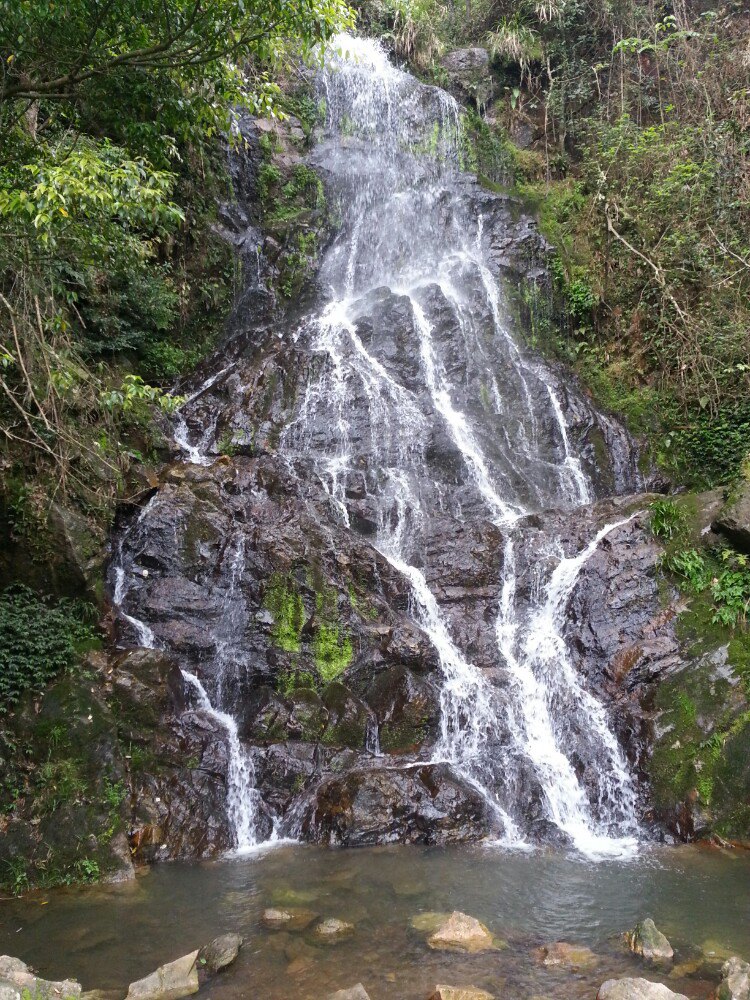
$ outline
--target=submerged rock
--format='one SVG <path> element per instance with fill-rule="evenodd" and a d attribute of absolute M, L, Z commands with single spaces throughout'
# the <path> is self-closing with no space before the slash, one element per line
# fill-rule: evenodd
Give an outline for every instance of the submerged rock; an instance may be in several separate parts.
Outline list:
<path fill-rule="evenodd" d="M 598 958 L 591 949 L 585 946 L 572 944 L 564 942 L 557 942 L 543 947 L 541 950 L 543 966 L 564 966 L 572 969 L 585 968 L 590 968 L 598 963 Z"/>
<path fill-rule="evenodd" d="M 675 993 L 666 986 L 640 978 L 624 978 L 617 980 L 608 980 L 601 986 L 597 995 L 597 1000 L 688 1000 L 686 995 Z"/>
<path fill-rule="evenodd" d="M 239 950 L 243 943 L 243 939 L 238 933 L 228 933 L 217 937 L 200 949 L 198 956 L 198 963 L 209 973 L 213 974 L 217 973 L 234 962 L 239 954 Z"/>
<path fill-rule="evenodd" d="M 354 925 L 345 921 L 335 918 L 327 918 L 319 923 L 315 928 L 315 939 L 326 944 L 334 944 L 354 933 Z"/>
<path fill-rule="evenodd" d="M 289 907 L 287 908 L 267 908 L 264 912 L 261 919 L 265 927 L 272 930 L 303 931 L 319 916 L 312 911 L 303 908 Z"/>
<path fill-rule="evenodd" d="M 718 1000 L 750 1000 L 750 964 L 735 956 L 729 959 L 722 968 L 722 980 L 717 993 Z"/>
<path fill-rule="evenodd" d="M 674 955 L 673 949 L 665 935 L 658 930 L 652 918 L 647 918 L 628 933 L 627 938 L 629 947 L 632 952 L 648 960 L 658 962 L 671 961 Z"/>
<path fill-rule="evenodd" d="M 360 982 L 354 986 L 350 988 L 340 990 L 328 995 L 326 1000 L 370 1000 L 369 996 Z"/>
<path fill-rule="evenodd" d="M 8 956 L 0 956 L 0 986 L 4 988 L 7 994 L 7 1000 L 14 1000 L 19 993 L 23 996 L 27 994 L 33 998 L 43 997 L 47 1000 L 67 1000 L 81 998 L 82 988 L 80 984 L 74 980 L 52 981 L 41 978 L 32 972 L 26 963 L 14 957 Z"/>
<path fill-rule="evenodd" d="M 154 972 L 140 980 L 130 984 L 126 1000 L 176 1000 L 197 993 L 199 989 L 197 962 L 199 951 L 197 950 L 161 967 Z"/>
<path fill-rule="evenodd" d="M 427 939 L 427 944 L 431 949 L 475 953 L 490 950 L 495 947 L 493 936 L 484 925 L 474 918 L 458 911 L 454 911 Z"/>
<path fill-rule="evenodd" d="M 438 985 L 428 1000 L 494 1000 L 493 995 L 484 990 L 473 987 L 458 987 L 443 985 Z"/>

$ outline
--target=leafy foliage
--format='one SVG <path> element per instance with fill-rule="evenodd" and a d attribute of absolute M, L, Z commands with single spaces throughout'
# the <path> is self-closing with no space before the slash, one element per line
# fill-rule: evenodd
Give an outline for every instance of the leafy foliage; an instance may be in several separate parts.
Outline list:
<path fill-rule="evenodd" d="M 52 602 L 40 597 L 25 587 L 15 586 L 0 593 L 0 714 L 6 714 L 25 692 L 38 693 L 57 674 L 74 666 L 83 650 L 97 642 L 97 632 L 90 622 L 90 610 L 73 601 Z"/>

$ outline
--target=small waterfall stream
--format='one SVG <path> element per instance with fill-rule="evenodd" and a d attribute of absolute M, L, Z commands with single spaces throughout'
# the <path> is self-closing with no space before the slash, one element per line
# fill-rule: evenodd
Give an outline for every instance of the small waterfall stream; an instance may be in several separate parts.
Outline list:
<path fill-rule="evenodd" d="M 307 368 L 296 409 L 279 438 L 279 456 L 301 481 L 314 477 L 325 491 L 333 525 L 351 530 L 351 483 L 364 482 L 364 504 L 375 529 L 372 544 L 409 585 L 411 616 L 430 640 L 440 660 L 440 731 L 429 760 L 445 763 L 484 798 L 501 843 L 524 848 L 530 839 L 525 815 L 532 786 L 545 821 L 590 857 L 629 853 L 637 847 L 637 791 L 604 707 L 579 678 L 564 637 L 566 608 L 583 568 L 607 536 L 626 525 L 625 519 L 604 526 L 579 551 L 569 552 L 560 538 L 547 536 L 541 549 L 526 545 L 525 518 L 542 510 L 572 511 L 597 499 L 596 462 L 582 448 L 569 418 L 568 397 L 552 372 L 515 340 L 506 321 L 503 294 L 490 265 L 491 237 L 479 187 L 462 170 L 460 109 L 452 98 L 393 66 L 377 41 L 342 37 L 317 77 L 326 112 L 325 134 L 311 154 L 341 210 L 342 224 L 324 253 L 318 278 L 319 304 L 288 337 L 316 361 Z M 242 529 L 225 545 L 218 587 L 223 588 L 223 616 L 217 624 L 209 681 L 183 670 L 198 704 L 226 734 L 229 762 L 227 781 L 228 812 L 239 851 L 257 845 L 259 813 L 268 812 L 255 787 L 255 770 L 232 711 L 231 678 L 235 662 L 242 663 L 242 635 L 249 622 L 240 584 L 246 563 Z M 477 665 L 440 598 L 439 542 L 475 522 L 489 522 L 503 538 L 496 575 L 496 619 L 484 627 L 495 652 L 492 672 Z M 175 441 L 189 463 L 207 467 L 215 455 L 217 411 L 197 428 L 186 419 L 190 406 L 234 366 L 225 363 L 191 395 L 175 421 Z M 113 566 L 114 604 L 142 646 L 159 646 L 152 626 L 126 610 L 135 561 L 126 551 L 127 533 L 121 537 Z M 367 724 L 366 749 L 376 759 L 381 753 L 377 725 Z M 287 828 L 281 818 L 273 823 L 273 839 Z M 149 504 L 133 525 L 137 528 L 149 519 Z"/>

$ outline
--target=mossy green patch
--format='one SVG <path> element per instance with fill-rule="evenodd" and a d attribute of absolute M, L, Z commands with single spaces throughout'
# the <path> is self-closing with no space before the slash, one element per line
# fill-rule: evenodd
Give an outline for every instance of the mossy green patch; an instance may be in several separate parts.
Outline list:
<path fill-rule="evenodd" d="M 302 598 L 296 585 L 291 578 L 275 573 L 269 581 L 264 598 L 264 606 L 275 619 L 271 634 L 275 645 L 286 652 L 299 653 L 301 646 L 301 631 L 305 621 L 305 612 Z"/>

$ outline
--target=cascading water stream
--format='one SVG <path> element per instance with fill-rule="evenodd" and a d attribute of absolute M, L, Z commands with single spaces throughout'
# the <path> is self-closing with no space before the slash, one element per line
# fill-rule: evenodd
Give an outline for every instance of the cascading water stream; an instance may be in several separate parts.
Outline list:
<path fill-rule="evenodd" d="M 209 716 L 226 735 L 227 755 L 227 808 L 229 821 L 233 832 L 236 852 L 243 855 L 258 848 L 257 820 L 261 804 L 255 785 L 255 771 L 252 759 L 240 742 L 236 718 L 214 705 L 204 685 L 196 674 L 181 668 L 182 678 L 195 694 L 198 708 Z M 155 495 L 144 507 L 128 531 L 121 536 L 112 569 L 114 577 L 113 603 L 120 615 L 134 630 L 140 646 L 155 649 L 159 645 L 152 629 L 144 622 L 124 610 L 130 583 L 125 554 L 125 545 L 130 534 L 147 518 L 152 505 L 156 499 Z M 218 639 L 214 665 L 218 689 L 216 698 L 221 698 L 230 647 L 230 638 L 237 625 L 236 596 L 244 565 L 244 535 L 238 534 L 230 561 L 223 628 L 223 633 Z M 271 841 L 278 840 L 275 823 Z"/>
<path fill-rule="evenodd" d="M 460 141 L 457 106 L 444 92 L 424 87 L 390 64 L 376 41 L 343 39 L 349 58 L 330 57 L 322 76 L 329 139 L 318 159 L 348 210 L 344 225 L 324 260 L 320 277 L 333 294 L 323 313 L 302 323 L 313 352 L 328 359 L 323 374 L 308 384 L 304 403 L 281 443 L 291 461 L 314 453 L 316 469 L 348 526 L 347 478 L 365 468 L 369 500 L 377 511 L 377 548 L 410 583 L 413 616 L 437 649 L 442 669 L 441 733 L 432 758 L 447 762 L 482 793 L 501 824 L 505 844 L 523 841 L 510 801 L 503 797 L 501 772 L 520 756 L 530 763 L 541 788 L 548 817 L 583 852 L 595 855 L 625 852 L 635 846 L 635 795 L 625 761 L 601 704 L 587 691 L 576 674 L 562 635 L 565 607 L 583 567 L 602 539 L 621 525 L 607 525 L 578 555 L 566 558 L 562 550 L 538 601 L 522 616 L 518 609 L 515 547 L 521 538 L 512 526 L 534 509 L 573 507 L 591 502 L 595 494 L 572 440 L 554 381 L 536 360 L 525 357 L 503 323 L 500 291 L 484 258 L 484 217 L 471 215 L 456 177 Z M 427 457 L 436 432 L 459 457 L 466 475 L 454 512 L 489 517 L 507 536 L 496 634 L 498 659 L 507 670 L 509 700 L 500 708 L 496 688 L 459 648 L 421 565 L 434 518 L 448 490 L 432 476 Z M 499 433 L 492 442 L 458 398 L 472 365 L 490 371 Z M 378 342 L 376 320 L 382 306 L 402 309 L 410 342 L 394 350 Z M 587 787 L 577 773 L 564 737 L 572 726 L 583 732 L 599 764 Z M 494 760 L 488 752 L 501 712 L 514 744 Z M 363 396 L 368 416 L 368 441 L 352 416 L 352 401 Z M 323 418 L 330 432 L 322 446 L 315 432 Z M 493 361 L 505 369 L 502 387 L 493 370 Z M 366 343 L 361 331 L 375 331 Z"/>

